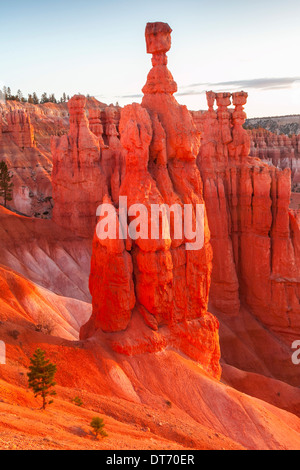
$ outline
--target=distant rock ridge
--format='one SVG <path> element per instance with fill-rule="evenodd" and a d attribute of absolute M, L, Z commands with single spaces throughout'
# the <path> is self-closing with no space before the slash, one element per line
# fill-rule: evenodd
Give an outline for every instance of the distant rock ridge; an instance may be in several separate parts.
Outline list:
<path fill-rule="evenodd" d="M 18 147 L 23 148 L 28 148 L 35 147 L 34 134 L 34 130 L 30 118 L 29 114 L 23 109 L 19 109 L 15 110 L 11 110 L 5 113 L 0 119 L 0 137 L 1 141 L 4 133 L 8 133 L 13 141 Z"/>
<path fill-rule="evenodd" d="M 293 134 L 299 135 L 300 131 L 300 114 L 296 114 L 294 115 L 274 116 L 268 117 L 252 118 L 248 118 L 246 121 L 245 126 L 250 129 L 252 128 L 256 129 L 263 128 L 271 132 L 279 135 L 280 134 L 290 135 Z"/>
<path fill-rule="evenodd" d="M 300 188 L 300 135 L 294 134 L 290 136 L 282 134 L 275 134 L 262 128 L 254 129 L 248 130 L 251 140 L 250 156 L 257 157 L 266 163 L 270 163 L 281 169 L 290 168 L 291 172 L 292 186 L 295 189 Z"/>
<path fill-rule="evenodd" d="M 75 234 L 92 239 L 96 223 L 96 212 L 98 205 L 102 202 L 104 195 L 110 193 L 114 200 L 118 200 L 121 175 L 124 170 L 119 133 L 117 129 L 120 117 L 119 108 L 112 106 L 98 107 L 86 109 L 87 101 L 83 95 L 75 95 L 68 103 L 70 125 L 68 134 L 52 137 L 51 148 L 53 159 L 53 167 L 52 176 L 54 207 L 53 212 L 53 220 L 59 225 L 68 229 Z"/>
<path fill-rule="evenodd" d="M 6 162 L 14 177 L 13 200 L 9 202 L 8 207 L 22 214 L 38 218 L 51 218 L 53 205 L 51 177 L 52 167 L 51 136 L 61 136 L 68 133 L 69 127 L 69 115 L 67 103 L 52 103 L 36 104 L 8 100 L 10 101 L 0 103 L 0 159 Z M 86 100 L 87 113 L 93 115 L 101 114 L 102 121 L 104 112 L 107 105 L 89 96 Z M 93 117 L 90 122 L 93 123 Z"/>

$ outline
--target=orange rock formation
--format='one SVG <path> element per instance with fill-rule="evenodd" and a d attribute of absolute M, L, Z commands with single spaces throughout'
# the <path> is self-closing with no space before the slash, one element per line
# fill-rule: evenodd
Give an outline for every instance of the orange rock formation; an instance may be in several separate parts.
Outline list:
<path fill-rule="evenodd" d="M 121 174 L 124 170 L 119 137 L 117 128 L 120 117 L 118 108 L 113 106 L 107 106 L 99 102 L 93 106 L 83 95 L 75 95 L 68 103 L 70 118 L 70 126 L 68 135 L 52 137 L 51 145 L 53 160 L 53 169 L 52 173 L 54 208 L 53 219 L 59 225 L 72 231 L 76 234 L 84 237 L 91 238 L 94 232 L 96 221 L 96 210 L 106 193 L 110 193 L 114 201 L 118 200 Z"/>
<path fill-rule="evenodd" d="M 49 151 L 44 148 L 38 147 L 35 138 L 35 131 L 29 111 L 22 103 L 18 105 L 11 101 L 10 104 L 0 104 L 0 160 L 4 160 L 7 164 L 13 176 L 13 200 L 8 203 L 9 207 L 29 216 L 33 216 L 49 218 L 51 214 L 52 207 L 50 202 L 52 190 L 50 174 L 51 170 L 51 156 Z"/>
<path fill-rule="evenodd" d="M 97 205 L 103 200 L 104 178 L 100 166 L 100 141 L 89 129 L 89 124 L 85 112 L 86 97 L 77 94 L 68 103 L 70 118 L 70 127 L 69 134 L 61 137 L 53 137 L 51 143 L 53 159 L 53 169 L 52 173 L 54 206 L 53 215 L 53 220 L 60 225 L 82 236 L 90 236 L 95 226 Z"/>
<path fill-rule="evenodd" d="M 35 146 L 34 139 L 34 131 L 31 122 L 29 114 L 24 110 L 14 110 L 7 112 L 5 117 L 8 125 L 2 125 L 2 133 L 10 133 L 12 140 L 18 147 L 23 148 L 30 148 Z"/>
<path fill-rule="evenodd" d="M 300 212 L 289 210 L 290 169 L 282 170 L 249 155 L 250 137 L 243 129 L 246 93 L 207 93 L 208 111 L 190 113 L 174 99 L 176 85 L 167 67 L 166 53 L 170 47 L 170 27 L 163 23 L 149 23 L 146 29 L 147 50 L 153 56 L 142 103 L 119 108 L 76 95 L 70 102 L 70 130 L 66 105 L 32 105 L 13 102 L 0 106 L 3 116 L 1 128 L 8 128 L 6 112 L 25 108 L 34 129 L 36 147 L 19 147 L 25 140 L 18 120 L 15 131 L 0 133 L 0 157 L 7 161 L 15 176 L 16 188 L 25 186 L 32 192 L 20 202 L 14 196 L 13 207 L 23 207 L 30 216 L 42 207 L 46 189 L 41 186 L 42 175 L 49 184 L 52 166 L 49 135 L 53 134 L 55 221 L 20 216 L 0 206 L 0 339 L 5 342 L 7 364 L 0 367 L 1 410 L 0 417 L 0 448 L 119 449 L 241 449 L 300 449 L 299 367 L 291 362 L 291 342 L 299 339 L 299 234 Z M 133 213 L 124 221 L 120 197 L 127 198 L 128 206 L 142 202 L 147 209 L 153 203 L 190 204 L 194 215 L 196 204 L 205 202 L 204 245 L 199 251 L 187 250 L 188 236 L 177 238 L 172 227 L 169 236 L 147 240 L 122 237 L 134 219 Z M 39 403 L 28 390 L 26 376 L 30 358 L 38 345 L 57 366 L 57 397 L 46 415 L 38 410 Z M 95 227 L 97 201 L 110 205 L 113 222 L 122 221 L 122 230 L 116 239 L 94 239 L 91 269 L 90 264 L 92 235 Z M 97 408 L 104 418 L 109 437 L 100 443 L 89 437 L 89 424 Z M 56 325 L 52 337 L 37 328 L 41 312 Z M 220 377 L 218 327 L 220 322 L 222 381 L 214 380 Z M 71 402 L 80 393 L 84 406 L 78 408 Z M 68 220 L 64 220 L 65 209 L 71 211 Z M 93 307 L 88 289 L 89 272 Z"/>
<path fill-rule="evenodd" d="M 284 134 L 278 135 L 264 129 L 252 129 L 248 131 L 251 138 L 251 143 L 250 156 L 257 157 L 264 161 L 264 162 L 271 163 L 275 166 L 282 169 L 289 168 L 291 169 L 292 184 L 300 185 L 300 135 L 293 134 L 292 136 L 282 135 Z"/>
<path fill-rule="evenodd" d="M 12 101 L 5 103 L 0 103 L 0 160 L 5 160 L 13 176 L 13 200 L 9 202 L 8 207 L 23 214 L 40 218 L 51 218 L 53 205 L 52 198 L 52 186 L 51 177 L 52 167 L 51 136 L 61 136 L 68 133 L 69 123 L 69 115 L 66 103 L 53 103 L 35 104 Z M 86 106 L 89 114 L 94 115 L 103 114 L 106 105 L 93 98 L 87 98 Z"/>
<path fill-rule="evenodd" d="M 157 332 L 155 350 L 159 336 L 166 337 L 162 344 L 175 344 L 184 352 L 199 361 L 204 368 L 216 376 L 220 375 L 219 361 L 218 322 L 207 310 L 212 260 L 209 230 L 205 214 L 204 235 L 204 246 L 198 250 L 186 250 L 185 238 L 177 239 L 171 234 L 168 238 L 126 240 L 99 240 L 96 234 L 94 239 L 90 280 L 90 288 L 93 300 L 93 314 L 89 322 L 82 330 L 81 337 L 87 337 L 99 328 L 107 332 L 116 333 L 128 328 L 124 337 L 133 335 L 140 315 L 149 329 L 147 350 L 151 350 L 151 330 Z M 127 106 L 122 110 L 119 127 L 121 144 L 124 150 L 126 165 L 118 195 L 127 198 L 128 207 L 140 203 L 149 209 L 151 204 L 190 204 L 195 217 L 197 204 L 204 204 L 201 178 L 196 163 L 200 142 L 199 134 L 186 107 L 178 104 L 173 96 L 177 88 L 172 76 L 167 67 L 166 53 L 171 46 L 170 27 L 164 23 L 148 23 L 146 29 L 147 52 L 152 53 L 152 68 L 148 75 L 147 82 L 143 89 L 144 95 L 142 105 L 135 104 Z M 123 352 L 142 351 L 145 345 L 123 345 L 122 334 L 114 346 Z M 118 209 L 116 205 L 115 217 L 118 222 Z M 149 212 L 149 228 L 151 221 Z"/>
<path fill-rule="evenodd" d="M 204 196 L 206 203 L 214 257 L 210 302 L 216 309 L 228 315 L 239 315 L 241 304 L 245 306 L 255 317 L 289 348 L 292 341 L 300 336 L 300 326 L 299 286 L 300 280 L 300 232 L 296 212 L 289 210 L 291 187 L 290 169 L 281 170 L 249 156 L 250 138 L 242 126 L 246 116 L 242 108 L 246 101 L 246 94 L 242 92 L 232 94 L 235 110 L 231 112 L 227 108 L 230 104 L 230 93 L 214 94 L 210 91 L 207 95 L 209 110 L 201 115 L 196 114 L 198 129 L 203 132 L 203 139 L 198 158 L 198 162 L 204 185 Z M 287 371 L 280 367 L 278 361 L 274 361 L 273 373 L 279 377 L 286 377 Z M 287 348 L 284 359 L 290 369 L 290 352 Z M 213 99 L 216 98 L 218 106 L 217 114 L 213 109 Z"/>

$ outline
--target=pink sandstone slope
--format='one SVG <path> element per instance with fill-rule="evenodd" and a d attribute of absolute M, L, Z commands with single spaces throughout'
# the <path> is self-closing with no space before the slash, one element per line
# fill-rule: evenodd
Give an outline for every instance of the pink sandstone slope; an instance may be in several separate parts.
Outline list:
<path fill-rule="evenodd" d="M 48 289 L 57 294 L 85 301 L 90 301 L 90 295 L 88 289 L 88 274 L 90 269 L 91 241 L 78 238 L 71 232 L 63 230 L 50 220 L 42 220 L 20 216 L 0 207 L 0 239 L 1 243 L 0 258 L 0 264 L 11 268 L 28 279 Z"/>
<path fill-rule="evenodd" d="M 249 396 L 206 375 L 196 363 L 172 350 L 151 354 L 144 354 L 128 357 L 111 352 L 104 337 L 82 343 L 44 335 L 18 324 L 18 335 L 17 340 L 10 335 L 12 324 L 1 323 L 0 327 L 1 335 L 7 344 L 7 365 L 0 368 L 0 388 L 2 397 L 0 423 L 1 448 L 11 445 L 15 448 L 49 448 L 66 449 L 75 448 L 88 449 L 92 448 L 109 449 L 237 449 L 298 449 L 300 444 L 300 422 L 299 418 L 266 402 Z M 38 346 L 46 350 L 48 357 L 57 364 L 57 396 L 53 404 L 44 412 L 39 411 L 40 403 L 26 387 L 26 371 L 29 361 L 29 357 Z M 90 437 L 89 423 L 95 413 L 104 417 L 108 438 L 98 443 Z M 80 409 L 70 402 L 78 393 L 85 404 Z"/>
<path fill-rule="evenodd" d="M 76 340 L 79 336 L 79 330 L 82 324 L 86 322 L 91 313 L 91 308 L 90 304 L 71 298 L 59 296 L 29 281 L 25 278 L 11 270 L 0 265 L 0 321 L 18 325 L 29 328 L 43 328 L 58 336 L 71 340 Z"/>

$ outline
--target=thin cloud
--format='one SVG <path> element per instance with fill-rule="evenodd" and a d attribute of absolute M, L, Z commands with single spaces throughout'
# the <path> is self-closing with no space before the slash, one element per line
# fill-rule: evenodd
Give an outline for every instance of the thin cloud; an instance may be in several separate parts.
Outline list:
<path fill-rule="evenodd" d="M 300 77 L 281 77 L 277 78 L 262 78 L 242 80 L 238 80 L 219 82 L 203 82 L 191 84 L 187 86 L 181 88 L 187 90 L 181 91 L 177 94 L 178 96 L 197 95 L 203 94 L 205 90 L 196 90 L 193 88 L 197 88 L 214 89 L 216 92 L 220 89 L 228 88 L 237 89 L 245 89 L 268 90 L 287 89 L 292 87 L 296 82 L 300 80 Z"/>
<path fill-rule="evenodd" d="M 181 96 L 196 95 L 200 95 L 205 93 L 205 90 L 200 91 L 194 90 L 186 90 L 188 91 L 184 91 L 176 93 L 176 96 Z"/>
<path fill-rule="evenodd" d="M 220 86 L 232 86 L 250 88 L 260 89 L 271 88 L 281 88 L 283 87 L 288 88 L 292 86 L 295 81 L 300 80 L 300 77 L 282 77 L 280 78 L 261 78 L 246 80 L 222 82 L 215 85 Z"/>
<path fill-rule="evenodd" d="M 276 90 L 285 89 L 294 88 L 291 86 L 287 86 L 283 85 L 281 86 L 275 86 L 265 87 L 264 90 Z"/>
<path fill-rule="evenodd" d="M 118 95 L 117 98 L 142 98 L 143 96 L 143 94 L 128 94 L 124 95 Z"/>
<path fill-rule="evenodd" d="M 180 91 L 176 93 L 176 96 L 187 96 L 200 95 L 204 94 L 207 90 L 212 89 L 216 92 L 228 91 L 232 90 L 247 89 L 266 90 L 264 91 L 286 89 L 291 88 L 298 81 L 300 81 L 300 77 L 281 77 L 277 78 L 263 78 L 240 80 L 236 80 L 220 82 L 203 82 L 195 83 L 185 86 L 180 87 Z M 139 99 L 143 97 L 143 94 L 139 93 L 140 94 L 127 94 L 115 96 L 119 99 Z"/>

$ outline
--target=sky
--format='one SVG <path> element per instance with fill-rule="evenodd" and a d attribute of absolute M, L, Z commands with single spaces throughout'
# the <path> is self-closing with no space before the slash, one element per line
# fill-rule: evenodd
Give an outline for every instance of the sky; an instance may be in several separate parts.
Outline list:
<path fill-rule="evenodd" d="M 190 110 L 207 109 L 205 91 L 247 91 L 249 95 L 245 110 L 250 117 L 275 116 L 300 113 L 300 71 L 299 56 L 300 34 L 300 0 L 183 0 L 121 0 L 39 0 L 0 0 L 0 87 L 10 86 L 14 95 L 20 88 L 25 96 L 34 91 L 40 96 L 43 92 L 54 93 L 58 99 L 64 92 L 71 96 L 77 93 L 89 94 L 108 104 L 117 102 L 122 105 L 141 101 L 141 91 L 151 66 L 151 56 L 146 53 L 144 34 L 147 22 L 160 21 L 167 22 L 172 28 L 172 47 L 168 54 L 168 67 L 178 85 L 178 92 L 175 96 L 179 103 L 187 105 Z"/>

